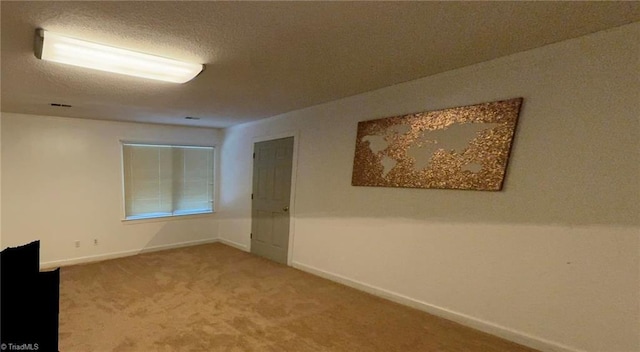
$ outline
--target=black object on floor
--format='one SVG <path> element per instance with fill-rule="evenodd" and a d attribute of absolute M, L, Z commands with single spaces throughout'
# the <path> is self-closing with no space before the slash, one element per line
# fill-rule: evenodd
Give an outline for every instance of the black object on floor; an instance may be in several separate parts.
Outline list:
<path fill-rule="evenodd" d="M 3 352 L 12 350 L 53 352 L 58 350 L 59 283 L 60 277 L 59 269 L 47 272 L 39 272 L 39 240 L 23 246 L 5 249 L 0 254 L 0 347 Z"/>

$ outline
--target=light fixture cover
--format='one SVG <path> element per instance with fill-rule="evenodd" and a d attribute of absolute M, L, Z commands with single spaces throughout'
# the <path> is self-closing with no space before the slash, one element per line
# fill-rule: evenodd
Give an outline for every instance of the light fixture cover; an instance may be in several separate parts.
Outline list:
<path fill-rule="evenodd" d="M 200 64 L 188 63 L 166 58 L 128 50 L 81 40 L 64 36 L 40 29 L 36 31 L 35 52 L 36 57 L 40 59 L 104 71 L 176 83 L 184 83 L 194 78 L 204 69 L 204 65 Z"/>

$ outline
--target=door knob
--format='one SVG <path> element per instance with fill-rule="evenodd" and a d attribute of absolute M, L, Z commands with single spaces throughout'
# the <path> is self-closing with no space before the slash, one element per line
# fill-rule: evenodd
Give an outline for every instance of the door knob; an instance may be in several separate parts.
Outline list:
<path fill-rule="evenodd" d="M 289 206 L 285 206 L 283 209 L 284 212 L 288 212 L 289 210 Z"/>

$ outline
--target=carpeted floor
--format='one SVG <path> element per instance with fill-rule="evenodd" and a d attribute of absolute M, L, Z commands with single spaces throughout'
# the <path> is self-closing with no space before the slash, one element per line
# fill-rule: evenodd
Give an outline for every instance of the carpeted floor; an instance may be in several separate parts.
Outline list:
<path fill-rule="evenodd" d="M 83 265 L 62 268 L 60 292 L 60 352 L 143 351 L 293 351 L 381 351 L 436 351 L 529 352 L 533 350 L 422 312 L 387 301 L 297 270 L 271 262 L 221 244 L 208 244 Z"/>

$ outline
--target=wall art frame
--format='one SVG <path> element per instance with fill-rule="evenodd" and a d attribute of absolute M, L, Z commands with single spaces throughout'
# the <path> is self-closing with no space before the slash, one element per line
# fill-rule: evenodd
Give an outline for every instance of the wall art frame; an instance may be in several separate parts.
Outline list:
<path fill-rule="evenodd" d="M 455 189 L 466 190 L 497 191 L 502 189 L 523 98 L 504 100 L 365 121 L 358 122 L 352 181 L 353 186 Z"/>

